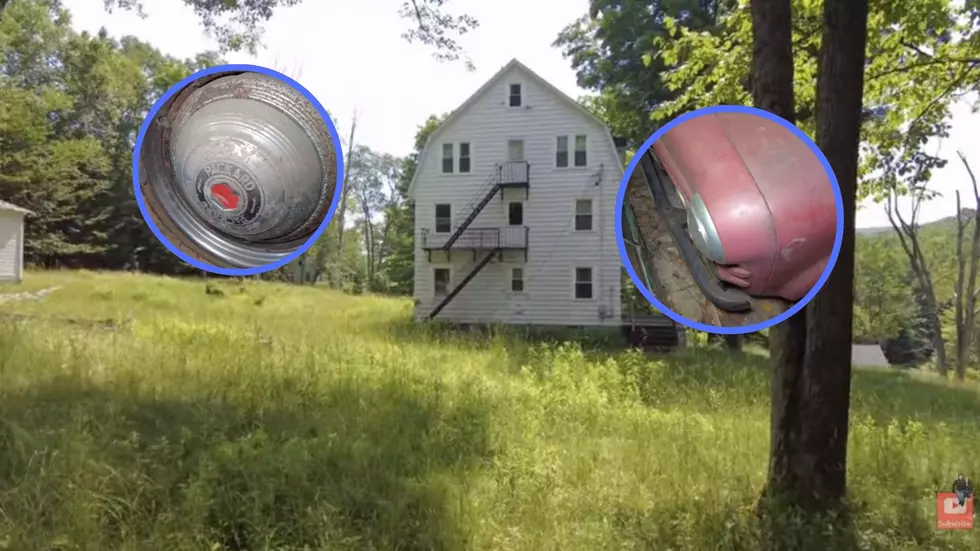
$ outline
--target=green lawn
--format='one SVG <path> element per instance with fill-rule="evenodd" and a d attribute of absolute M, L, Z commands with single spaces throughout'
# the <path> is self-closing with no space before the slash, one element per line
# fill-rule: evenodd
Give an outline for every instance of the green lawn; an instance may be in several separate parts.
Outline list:
<path fill-rule="evenodd" d="M 29 273 L 24 285 L 0 287 L 0 292 L 63 287 L 42 300 L 2 304 L 0 323 L 0 550 L 419 549 L 651 549 L 655 550 L 760 549 L 764 539 L 810 538 L 796 548 L 827 549 L 813 533 L 822 526 L 795 527 L 756 520 L 754 504 L 765 479 L 768 441 L 768 377 L 764 359 L 750 354 L 740 359 L 703 349 L 672 357 L 584 351 L 573 345 L 531 345 L 506 336 L 457 336 L 409 323 L 409 301 L 347 296 L 316 288 L 224 281 L 210 294 L 203 283 L 131 274 Z M 853 526 L 850 543 L 863 549 L 979 549 L 980 531 L 942 532 L 935 530 L 935 491 L 946 490 L 958 471 L 980 478 L 980 394 L 976 386 L 947 385 L 888 371 L 862 371 L 855 375 L 848 469 Z"/>

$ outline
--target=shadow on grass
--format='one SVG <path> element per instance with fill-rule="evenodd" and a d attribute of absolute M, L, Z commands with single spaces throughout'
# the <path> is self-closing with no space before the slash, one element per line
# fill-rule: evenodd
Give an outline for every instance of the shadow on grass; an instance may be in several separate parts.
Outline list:
<path fill-rule="evenodd" d="M 467 534 L 461 514 L 465 475 L 491 456 L 488 432 L 490 405 L 456 398 L 451 406 L 437 394 L 391 384 L 369 387 L 350 381 L 326 389 L 304 392 L 295 389 L 293 399 L 283 405 L 252 405 L 206 397 L 166 398 L 140 397 L 128 392 L 75 389 L 64 383 L 31 389 L 30 395 L 7 395 L 0 403 L 0 534 L 10 534 L 5 542 L 10 549 L 48 549 L 60 536 L 86 548 L 172 549 L 219 544 L 215 549 L 318 548 L 458 549 L 466 546 Z"/>

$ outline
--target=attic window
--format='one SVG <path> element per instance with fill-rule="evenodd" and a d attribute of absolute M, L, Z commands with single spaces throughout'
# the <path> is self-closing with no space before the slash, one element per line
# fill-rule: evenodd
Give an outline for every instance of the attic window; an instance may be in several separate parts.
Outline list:
<path fill-rule="evenodd" d="M 522 87 L 520 83 L 509 84 L 509 107 L 518 107 L 522 106 Z"/>

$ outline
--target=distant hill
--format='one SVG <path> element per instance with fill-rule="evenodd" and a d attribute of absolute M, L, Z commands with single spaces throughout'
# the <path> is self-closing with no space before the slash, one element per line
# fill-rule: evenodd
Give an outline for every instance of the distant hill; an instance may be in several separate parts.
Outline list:
<path fill-rule="evenodd" d="M 882 227 L 860 228 L 855 229 L 858 236 L 872 236 L 884 233 L 894 233 L 892 226 L 880 226 Z M 955 229 L 955 216 L 950 216 L 923 224 L 921 228 L 928 228 L 933 231 L 936 227 L 947 226 L 951 229 Z M 974 217 L 975 209 L 964 208 L 960 210 L 962 217 L 970 221 Z"/>
<path fill-rule="evenodd" d="M 861 228 L 856 228 L 856 233 L 858 236 L 873 235 L 880 234 L 880 233 L 893 231 L 893 228 L 889 227 L 883 227 Z"/>

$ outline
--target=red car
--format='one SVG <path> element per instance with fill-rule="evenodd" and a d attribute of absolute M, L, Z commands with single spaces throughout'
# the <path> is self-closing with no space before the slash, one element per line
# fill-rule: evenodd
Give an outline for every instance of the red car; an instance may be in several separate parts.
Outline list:
<path fill-rule="evenodd" d="M 816 154 L 790 130 L 771 120 L 747 113 L 723 113 L 695 117 L 669 130 L 656 142 L 641 163 L 657 205 L 670 222 L 673 235 L 702 290 L 718 307 L 735 312 L 751 308 L 748 296 L 775 297 L 798 302 L 817 282 L 830 259 L 835 239 L 837 217 L 835 195 L 829 178 Z M 682 205 L 669 204 L 673 190 Z"/>

